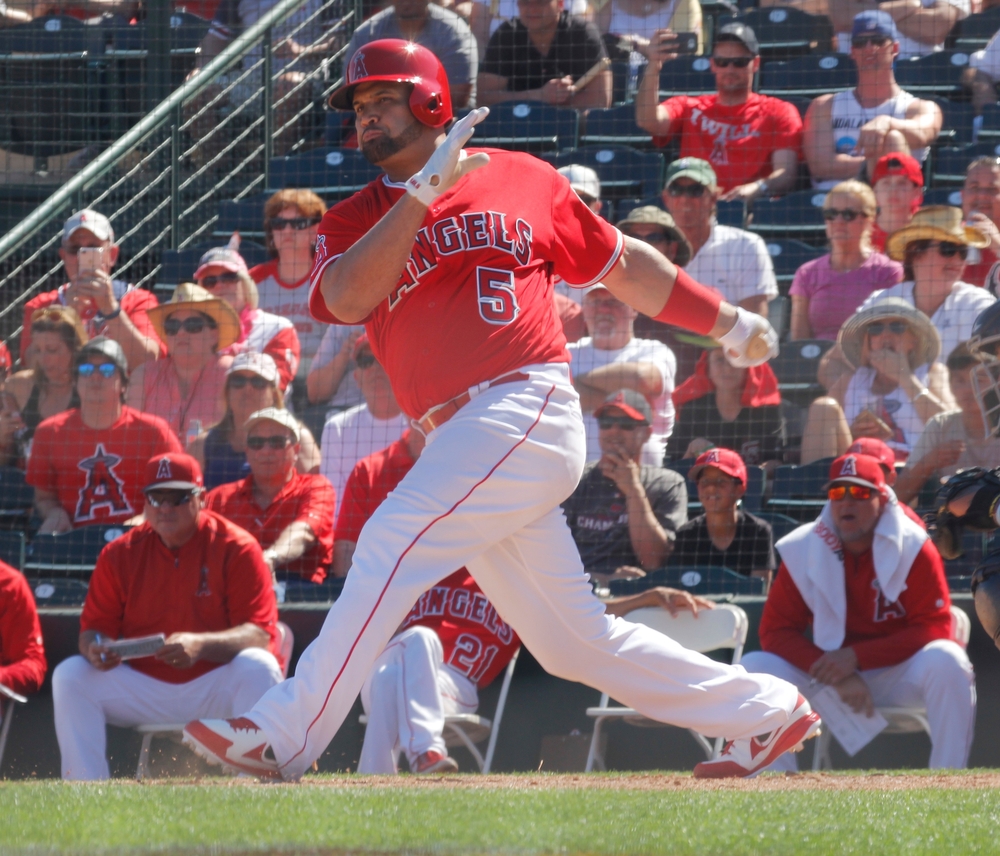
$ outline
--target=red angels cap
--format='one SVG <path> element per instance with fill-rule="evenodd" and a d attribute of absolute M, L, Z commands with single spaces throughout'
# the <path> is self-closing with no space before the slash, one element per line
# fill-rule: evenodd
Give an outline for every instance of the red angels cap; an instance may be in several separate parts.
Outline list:
<path fill-rule="evenodd" d="M 862 454 L 872 457 L 891 470 L 895 468 L 895 452 L 884 442 L 876 438 L 863 437 L 856 440 L 848 447 L 847 452 Z"/>
<path fill-rule="evenodd" d="M 185 453 L 168 453 L 154 456 L 147 462 L 144 492 L 159 489 L 200 490 L 203 486 L 203 479 L 201 469 L 196 459 Z"/>
<path fill-rule="evenodd" d="M 713 448 L 701 454 L 689 471 L 689 478 L 696 482 L 703 470 L 709 467 L 714 467 L 733 478 L 738 479 L 745 489 L 748 480 L 746 466 L 741 456 L 735 451 L 724 448 Z"/>
<path fill-rule="evenodd" d="M 924 187 L 924 176 L 921 166 L 912 156 L 901 153 L 890 153 L 879 158 L 873 171 L 872 180 L 873 187 L 882 178 L 889 176 L 900 175 L 905 177 L 918 187 Z"/>
<path fill-rule="evenodd" d="M 824 487 L 824 491 L 836 483 L 849 483 L 869 487 L 884 495 L 886 490 L 886 483 L 884 473 L 880 464 L 876 458 L 864 454 L 848 453 L 834 460 L 831 465 L 828 483 Z"/>

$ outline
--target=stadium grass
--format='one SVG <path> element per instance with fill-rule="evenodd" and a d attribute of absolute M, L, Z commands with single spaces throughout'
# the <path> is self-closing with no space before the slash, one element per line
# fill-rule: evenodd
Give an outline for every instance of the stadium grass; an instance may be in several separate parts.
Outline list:
<path fill-rule="evenodd" d="M 407 853 L 728 854 L 968 854 L 1000 851 L 1000 789 L 915 789 L 734 791 L 619 789 L 519 787 L 515 776 L 509 789 L 465 787 L 376 788 L 338 787 L 338 776 L 322 777 L 324 786 L 272 787 L 230 782 L 138 785 L 129 781 L 80 785 L 49 781 L 0 783 L 0 853 L 261 853 L 322 852 Z"/>

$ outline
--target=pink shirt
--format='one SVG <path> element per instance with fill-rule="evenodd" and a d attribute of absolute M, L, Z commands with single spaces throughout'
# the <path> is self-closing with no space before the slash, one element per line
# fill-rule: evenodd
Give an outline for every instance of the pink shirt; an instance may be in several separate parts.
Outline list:
<path fill-rule="evenodd" d="M 193 421 L 199 421 L 201 430 L 206 430 L 220 422 L 225 413 L 224 389 L 227 369 L 234 359 L 230 356 L 219 355 L 205 367 L 192 385 L 187 396 L 182 398 L 178 377 L 171 357 L 145 363 L 143 411 L 165 419 L 184 445 Z"/>
<path fill-rule="evenodd" d="M 808 300 L 808 318 L 814 339 L 836 340 L 840 327 L 858 308 L 873 291 L 893 286 L 902 280 L 903 266 L 880 253 L 872 253 L 860 268 L 847 272 L 833 271 L 830 265 L 830 253 L 804 264 L 796 272 L 789 294 L 805 296 Z"/>

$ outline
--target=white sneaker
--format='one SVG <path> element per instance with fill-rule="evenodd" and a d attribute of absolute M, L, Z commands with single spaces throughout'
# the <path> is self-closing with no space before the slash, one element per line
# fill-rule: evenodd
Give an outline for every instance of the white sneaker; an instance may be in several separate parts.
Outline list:
<path fill-rule="evenodd" d="M 700 778 L 746 777 L 767 766 L 785 752 L 801 750 L 803 742 L 819 733 L 821 722 L 820 716 L 812 710 L 807 700 L 799 694 L 796 707 L 786 723 L 772 732 L 764 740 L 756 736 L 749 739 L 732 740 L 727 743 L 718 758 L 699 763 L 694 769 L 693 777 Z"/>
<path fill-rule="evenodd" d="M 183 732 L 183 742 L 210 763 L 268 780 L 278 780 L 282 779 L 273 751 L 264 734 L 254 722 L 246 717 L 224 720 L 196 720 L 187 724 Z"/>

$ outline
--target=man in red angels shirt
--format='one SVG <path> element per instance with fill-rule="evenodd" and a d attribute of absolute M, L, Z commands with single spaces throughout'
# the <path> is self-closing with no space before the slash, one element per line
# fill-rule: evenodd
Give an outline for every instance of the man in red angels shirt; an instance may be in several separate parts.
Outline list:
<path fill-rule="evenodd" d="M 324 476 L 298 473 L 296 463 L 300 449 L 300 424 L 286 409 L 267 408 L 251 414 L 247 422 L 247 459 L 252 473 L 242 480 L 218 486 L 206 495 L 205 506 L 251 533 L 262 547 L 264 560 L 272 572 L 277 570 L 317 583 L 323 582 L 333 559 L 333 514 L 335 499 L 333 487 Z"/>
<path fill-rule="evenodd" d="M 85 209 L 71 216 L 64 224 L 59 252 L 68 281 L 57 289 L 37 295 L 25 304 L 20 349 L 21 362 L 29 362 L 29 350 L 31 342 L 31 319 L 36 310 L 55 304 L 72 307 L 82 319 L 91 338 L 102 335 L 119 342 L 132 367 L 166 354 L 166 347 L 158 338 L 147 316 L 147 310 L 159 304 L 152 293 L 111 277 L 111 272 L 120 256 L 113 229 L 107 217 L 91 209 Z M 97 251 L 99 256 L 95 261 L 92 251 Z"/>
<path fill-rule="evenodd" d="M 0 685 L 18 694 L 25 695 L 37 692 L 43 682 L 47 667 L 40 625 L 33 595 L 23 575 L 5 563 L 0 561 Z M 7 701 L 0 690 L 0 711 Z"/>
<path fill-rule="evenodd" d="M 818 520 L 798 528 L 781 542 L 782 563 L 766 601 L 759 632 L 763 651 L 747 654 L 741 662 L 748 671 L 770 673 L 797 685 L 808 698 L 826 686 L 832 687 L 846 707 L 846 716 L 871 717 L 878 706 L 925 706 L 931 734 L 930 768 L 964 768 L 973 737 L 976 697 L 973 669 L 963 649 L 951 639 L 950 599 L 941 559 L 926 532 L 903 515 L 887 488 L 880 462 L 868 455 L 849 453 L 833 461 L 827 486 L 829 499 Z M 771 769 L 794 770 L 794 759 L 785 755 Z"/>
<path fill-rule="evenodd" d="M 277 608 L 269 572 L 257 542 L 245 531 L 202 506 L 203 480 L 198 462 L 182 452 L 150 457 L 145 469 L 146 522 L 107 546 L 101 553 L 91 579 L 80 622 L 79 654 L 61 662 L 53 674 L 54 715 L 64 780 L 108 779 L 105 724 L 127 727 L 156 722 L 179 722 L 198 715 L 237 716 L 250 708 L 264 692 L 282 679 L 277 659 Z M 166 642 L 152 655 L 124 661 L 105 644 L 109 641 L 161 634 Z"/>
<path fill-rule="evenodd" d="M 147 461 L 154 454 L 182 451 L 177 437 L 163 419 L 129 408 L 124 402 L 129 367 L 121 347 L 111 339 L 100 337 L 91 340 L 77 353 L 75 371 L 80 406 L 44 420 L 36 429 L 25 480 L 35 488 L 35 507 L 42 521 L 39 532 L 56 533 L 91 524 L 123 523 L 142 511 L 142 481 Z"/>
<path fill-rule="evenodd" d="M 675 58 L 670 41 L 650 45 L 650 59 L 636 95 L 636 122 L 655 137 L 654 141 L 661 146 L 680 134 L 680 157 L 694 157 L 709 161 L 716 173 L 723 200 L 766 198 L 794 189 L 801 148 L 803 124 L 797 109 L 790 103 L 753 92 L 753 80 L 760 67 L 759 45 L 751 28 L 741 23 L 731 23 L 719 28 L 710 60 L 718 91 L 712 95 L 672 97 L 659 104 L 659 78 L 663 62 Z"/>

